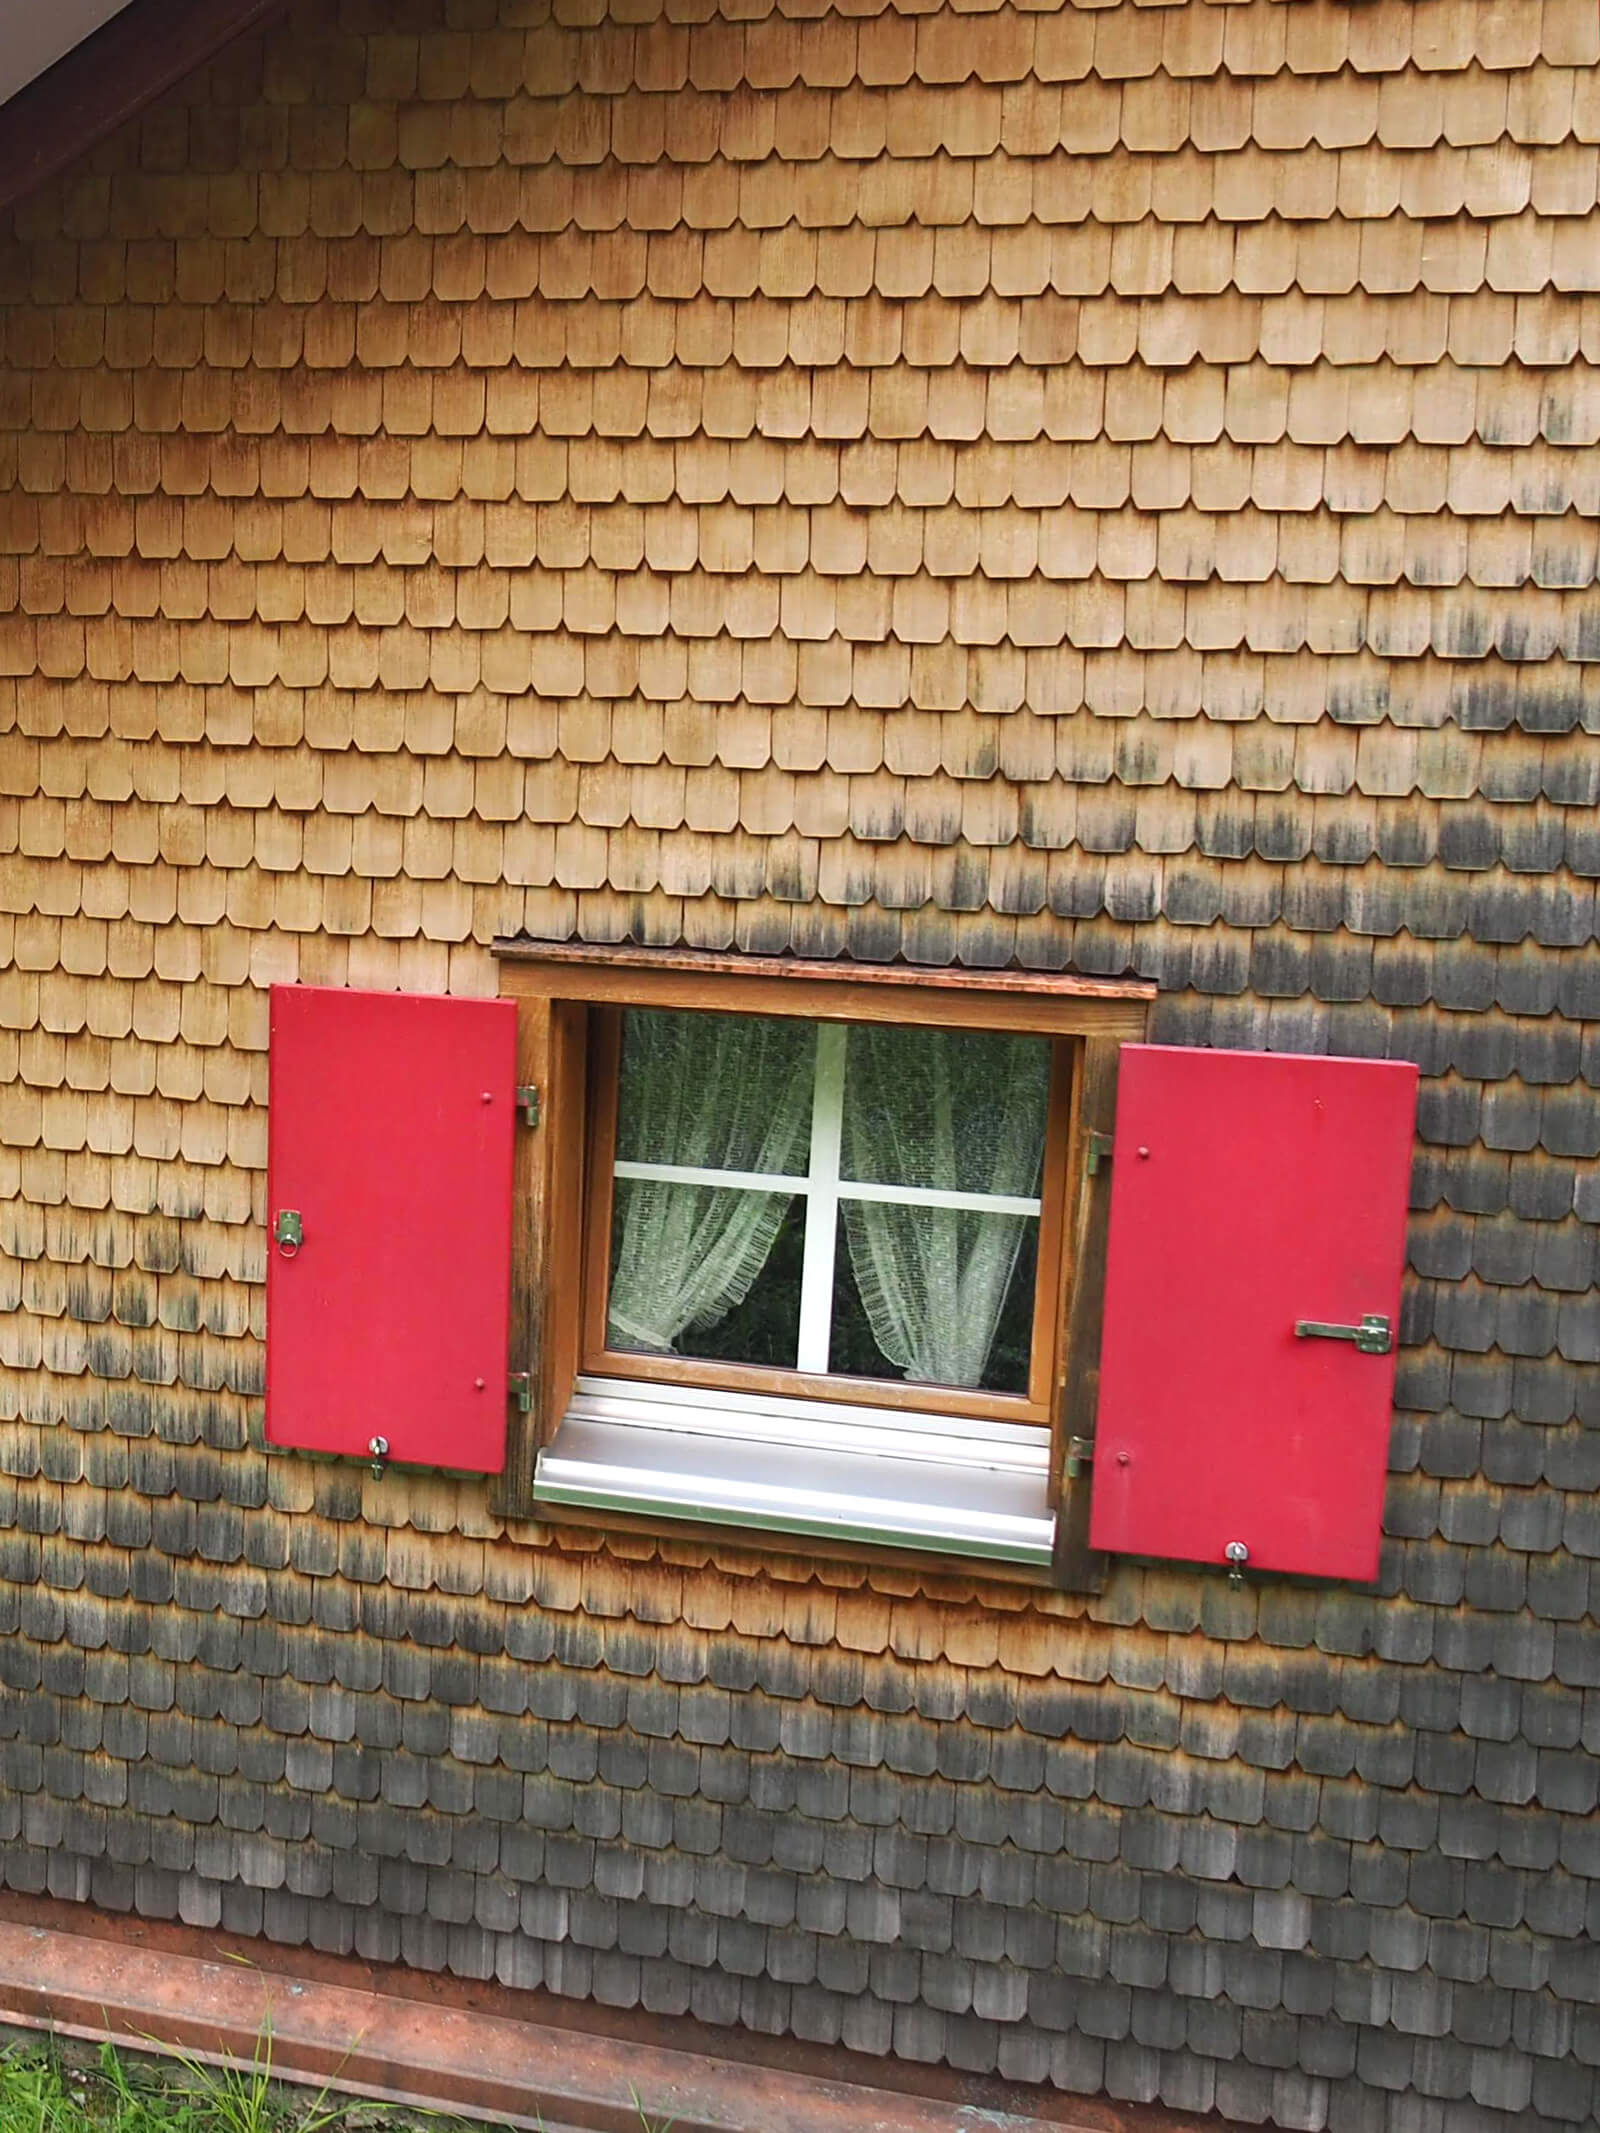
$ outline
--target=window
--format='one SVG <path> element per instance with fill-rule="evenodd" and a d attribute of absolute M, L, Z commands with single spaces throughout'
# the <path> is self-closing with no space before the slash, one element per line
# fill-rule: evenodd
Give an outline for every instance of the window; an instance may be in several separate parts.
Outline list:
<path fill-rule="evenodd" d="M 1045 1419 L 1053 1316 L 1038 1300 L 1053 1293 L 1059 1261 L 1061 1163 L 1045 1164 L 1061 1145 L 1071 1067 L 1042 1035 L 858 1024 L 673 1009 L 630 1009 L 606 1014 L 595 1050 L 596 1144 L 590 1167 L 585 1366 L 636 1378 L 757 1388 Z"/>
<path fill-rule="evenodd" d="M 704 1523 L 1041 1565 L 1050 1562 L 1064 1420 L 1074 1227 L 1081 1227 L 1091 1056 L 1142 1032 L 1147 986 L 1066 978 L 891 971 L 624 951 L 533 949 L 506 961 L 506 989 L 520 1001 L 526 1077 L 544 1085 L 543 1163 L 533 1165 L 518 1292 L 537 1325 L 537 1368 L 530 1368 L 531 1443 L 512 1462 L 504 1507 Z"/>

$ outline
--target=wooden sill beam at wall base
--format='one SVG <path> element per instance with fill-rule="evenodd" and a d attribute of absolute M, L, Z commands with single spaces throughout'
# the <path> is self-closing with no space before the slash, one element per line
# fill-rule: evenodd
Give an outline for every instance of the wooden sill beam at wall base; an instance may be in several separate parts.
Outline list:
<path fill-rule="evenodd" d="M 78 162 L 93 147 L 237 39 L 282 12 L 288 0 L 134 0 L 0 107 L 0 212 L 5 211 Z"/>
<path fill-rule="evenodd" d="M 910 2093 L 808 2070 L 811 2061 L 892 2075 L 893 2063 L 764 2040 L 728 2039 L 728 2054 L 658 2045 L 595 2024 L 596 2011 L 574 2006 L 568 2023 L 550 1997 L 409 1974 L 406 1991 L 382 1989 L 388 1977 L 357 1960 L 324 1957 L 191 1928 L 117 1919 L 79 1905 L 7 1895 L 0 1899 L 0 2031 L 41 2032 L 143 2054 L 165 2045 L 210 2061 L 252 2062 L 268 2035 L 273 2078 L 545 2133 L 640 2133 L 641 2121 L 672 2124 L 675 2133 L 770 2133 L 779 2126 L 828 2133 L 1011 2133 L 1228 2133 L 1219 2120 L 1038 2091 L 1038 2117 L 1014 2087 L 957 2076 L 942 2081 L 949 2093 Z M 703 2039 L 699 2025 L 656 2022 L 650 2027 Z M 517 2002 L 529 2002 L 541 2019 L 520 2016 Z M 932 2070 L 911 2068 L 924 2091 Z"/>

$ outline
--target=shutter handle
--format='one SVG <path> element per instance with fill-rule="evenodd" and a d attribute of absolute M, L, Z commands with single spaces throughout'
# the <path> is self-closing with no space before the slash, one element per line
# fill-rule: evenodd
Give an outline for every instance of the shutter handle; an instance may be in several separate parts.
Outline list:
<path fill-rule="evenodd" d="M 1295 1322 L 1294 1330 L 1296 1337 L 1349 1341 L 1363 1354 L 1382 1355 L 1391 1352 L 1393 1346 L 1391 1322 L 1385 1315 L 1367 1314 L 1355 1325 L 1300 1320 Z"/>

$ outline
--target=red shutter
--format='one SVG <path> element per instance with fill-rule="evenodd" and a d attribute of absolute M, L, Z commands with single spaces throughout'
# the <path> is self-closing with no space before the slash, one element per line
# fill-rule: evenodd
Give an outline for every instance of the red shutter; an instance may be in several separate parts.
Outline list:
<path fill-rule="evenodd" d="M 1238 1543 L 1249 1568 L 1366 1580 L 1376 1576 L 1396 1358 L 1344 1338 L 1296 1332 L 1297 1324 L 1357 1328 L 1365 1317 L 1386 1319 L 1397 1340 L 1417 1074 L 1410 1064 L 1126 1045 L 1121 1055 L 1090 1535 L 1095 1548 L 1221 1563 Z"/>
<path fill-rule="evenodd" d="M 385 1437 L 393 1460 L 488 1472 L 503 1465 L 506 1421 L 516 1014 L 514 1003 L 274 986 L 270 1038 L 266 1428 L 271 1444 L 367 1457 L 373 1436 Z"/>

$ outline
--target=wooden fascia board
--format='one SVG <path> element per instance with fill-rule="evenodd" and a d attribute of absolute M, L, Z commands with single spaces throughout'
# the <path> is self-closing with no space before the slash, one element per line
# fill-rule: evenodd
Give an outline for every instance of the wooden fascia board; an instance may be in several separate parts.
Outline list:
<path fill-rule="evenodd" d="M 0 212 L 9 208 L 73 166 L 96 145 L 238 38 L 280 13 L 287 0 L 135 0 L 0 107 Z"/>
<path fill-rule="evenodd" d="M 850 1021 L 924 1022 L 936 1025 L 1129 1039 L 1142 1038 L 1155 987 L 1142 980 L 1097 980 L 1066 974 L 948 970 L 906 966 L 875 966 L 618 947 L 605 948 L 497 941 L 503 991 L 619 1006 L 715 1009 Z"/>

